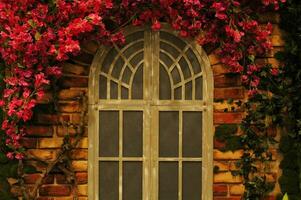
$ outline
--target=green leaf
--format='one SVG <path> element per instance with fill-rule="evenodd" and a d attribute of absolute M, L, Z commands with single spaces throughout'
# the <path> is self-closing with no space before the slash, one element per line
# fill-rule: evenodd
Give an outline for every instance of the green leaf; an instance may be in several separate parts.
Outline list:
<path fill-rule="evenodd" d="M 36 168 L 34 166 L 30 165 L 25 165 L 24 168 L 24 173 L 29 174 L 37 173 L 38 172 Z"/>
<path fill-rule="evenodd" d="M 283 200 L 289 200 L 289 198 L 287 194 L 288 193 L 286 193 L 283 198 Z"/>

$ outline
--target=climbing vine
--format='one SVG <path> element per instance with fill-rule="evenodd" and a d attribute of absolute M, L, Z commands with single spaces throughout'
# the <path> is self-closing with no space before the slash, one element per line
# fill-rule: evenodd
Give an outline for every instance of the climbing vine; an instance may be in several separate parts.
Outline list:
<path fill-rule="evenodd" d="M 222 63 L 227 66 L 234 73 L 240 73 L 244 84 L 249 91 L 250 100 L 244 106 L 248 114 L 241 127 L 244 133 L 239 142 L 236 136 L 230 137 L 244 148 L 244 155 L 239 165 L 242 170 L 238 173 L 243 176 L 246 189 L 245 199 L 260 199 L 270 189 L 266 185 L 265 175 L 260 175 L 253 163 L 258 160 L 265 161 L 270 159 L 269 144 L 274 141 L 268 134 L 268 126 L 278 122 L 281 118 L 276 114 L 277 109 L 283 107 L 277 105 L 277 96 L 262 91 L 278 92 L 283 76 L 279 70 L 270 66 L 263 66 L 256 63 L 255 58 L 268 52 L 272 47 L 269 37 L 272 30 L 271 24 L 260 24 L 258 20 L 259 14 L 268 9 L 277 9 L 286 0 L 213 0 L 87 0 L 13 0 L 1 0 L 0 5 L 0 46 L 1 62 L 5 72 L 3 95 L 0 101 L 0 105 L 3 110 L 2 136 L 5 155 L 9 159 L 23 160 L 26 155 L 26 150 L 19 141 L 26 135 L 25 123 L 32 118 L 33 110 L 39 99 L 43 98 L 46 88 L 50 83 L 61 75 L 61 63 L 80 52 L 80 41 L 95 40 L 102 44 L 107 45 L 114 43 L 120 44 L 124 42 L 122 28 L 130 24 L 137 26 L 149 24 L 155 32 L 161 28 L 161 22 L 167 22 L 178 32 L 181 37 L 192 37 L 205 47 L 209 47 L 219 56 Z M 255 177 L 249 176 L 255 173 Z"/>

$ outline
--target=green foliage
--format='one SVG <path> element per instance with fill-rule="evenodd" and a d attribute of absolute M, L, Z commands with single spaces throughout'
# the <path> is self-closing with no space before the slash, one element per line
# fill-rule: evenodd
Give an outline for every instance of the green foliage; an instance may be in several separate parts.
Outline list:
<path fill-rule="evenodd" d="M 236 134 L 238 130 L 238 125 L 234 124 L 222 124 L 224 125 L 217 126 L 215 132 L 215 138 L 220 142 L 224 143 L 225 145 L 224 147 L 219 150 L 223 151 L 234 151 L 242 148 L 241 137 L 236 135 Z"/>

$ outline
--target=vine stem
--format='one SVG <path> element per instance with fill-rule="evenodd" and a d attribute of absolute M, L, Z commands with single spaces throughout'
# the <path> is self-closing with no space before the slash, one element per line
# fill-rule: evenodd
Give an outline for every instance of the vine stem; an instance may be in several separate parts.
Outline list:
<path fill-rule="evenodd" d="M 54 168 L 56 165 L 67 177 L 71 177 L 73 181 L 73 190 L 74 200 L 78 200 L 78 195 L 77 182 L 74 169 L 72 168 L 71 161 L 70 151 L 76 147 L 82 138 L 84 131 L 84 118 L 87 112 L 87 99 L 85 95 L 86 94 L 82 94 L 82 100 L 83 108 L 81 114 L 81 118 L 80 123 L 77 127 L 77 133 L 75 138 L 73 142 L 65 138 L 65 139 L 60 151 L 54 161 L 48 162 L 27 153 L 25 155 L 27 159 L 32 159 L 40 162 L 48 166 L 42 171 L 41 176 L 37 180 L 34 185 L 30 193 L 28 193 L 23 179 L 24 175 L 23 164 L 23 160 L 19 161 L 19 165 L 18 172 L 19 174 L 21 187 L 23 195 L 26 200 L 36 200 L 37 198 L 38 191 L 43 184 L 44 181 L 48 175 Z M 59 163 L 67 162 L 68 169 L 64 166 Z"/>

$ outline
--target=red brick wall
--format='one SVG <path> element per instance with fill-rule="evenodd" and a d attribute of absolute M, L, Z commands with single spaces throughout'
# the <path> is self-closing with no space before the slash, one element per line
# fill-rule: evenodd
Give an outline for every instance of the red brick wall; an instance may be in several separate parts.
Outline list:
<path fill-rule="evenodd" d="M 88 91 L 89 67 L 97 48 L 97 44 L 83 44 L 83 53 L 76 57 L 65 63 L 63 69 L 63 76 L 57 85 L 59 86 L 58 101 L 59 114 L 52 114 L 49 108 L 54 97 L 51 93 L 47 94 L 45 98 L 40 102 L 40 109 L 35 113 L 33 121 L 28 127 L 28 135 L 24 140 L 24 145 L 29 149 L 29 153 L 47 161 L 54 160 L 63 141 L 63 136 L 67 133 L 63 126 L 56 122 L 63 119 L 73 124 L 80 124 L 80 113 L 83 109 L 78 100 L 82 93 Z M 242 86 L 239 76 L 227 76 L 228 71 L 226 67 L 220 64 L 218 58 L 214 55 L 209 55 L 209 57 L 214 75 L 214 96 L 215 100 L 224 98 L 225 102 L 214 103 L 214 126 L 225 123 L 239 123 L 243 117 L 243 111 L 238 108 L 235 112 L 224 112 L 225 108 L 232 108 L 226 103 L 227 99 L 242 100 L 246 99 L 246 92 Z M 231 176 L 231 170 L 235 170 L 235 161 L 240 158 L 242 151 L 230 152 L 222 152 L 217 149 L 222 145 L 216 141 L 214 143 L 214 165 L 219 167 L 219 172 L 214 175 L 214 183 L 213 188 L 214 196 L 214 200 L 238 200 L 244 191 L 241 178 Z M 72 151 L 72 164 L 76 172 L 76 176 L 78 183 L 78 189 L 81 200 L 87 200 L 87 185 L 88 181 L 87 176 L 88 140 L 86 127 L 85 132 L 85 136 L 81 141 L 77 149 Z M 66 182 L 66 177 L 59 173 L 51 173 L 39 191 L 39 200 L 72 200 L 71 186 Z M 283 46 L 283 42 L 280 36 L 281 34 L 277 25 L 275 24 L 274 31 L 271 38 L 274 46 L 274 51 L 265 57 L 257 60 L 261 63 L 271 63 L 277 66 L 277 62 L 273 57 L 274 53 Z M 271 164 L 272 168 L 272 172 L 269 176 L 270 181 L 275 181 L 279 175 L 278 168 L 279 158 L 275 150 L 274 160 Z M 33 184 L 40 174 L 26 175 L 25 182 L 30 185 Z M 264 21 L 270 20 L 274 23 L 277 23 L 279 17 L 274 14 L 268 14 L 261 19 Z M 74 135 L 75 130 L 70 128 L 69 132 Z M 20 193 L 18 188 L 13 188 L 14 192 Z M 45 169 L 41 166 L 37 165 L 40 170 Z M 277 186 L 274 193 L 280 191 Z M 32 163 L 37 164 L 35 161 L 28 161 Z M 87 125 L 87 118 L 85 122 Z"/>

